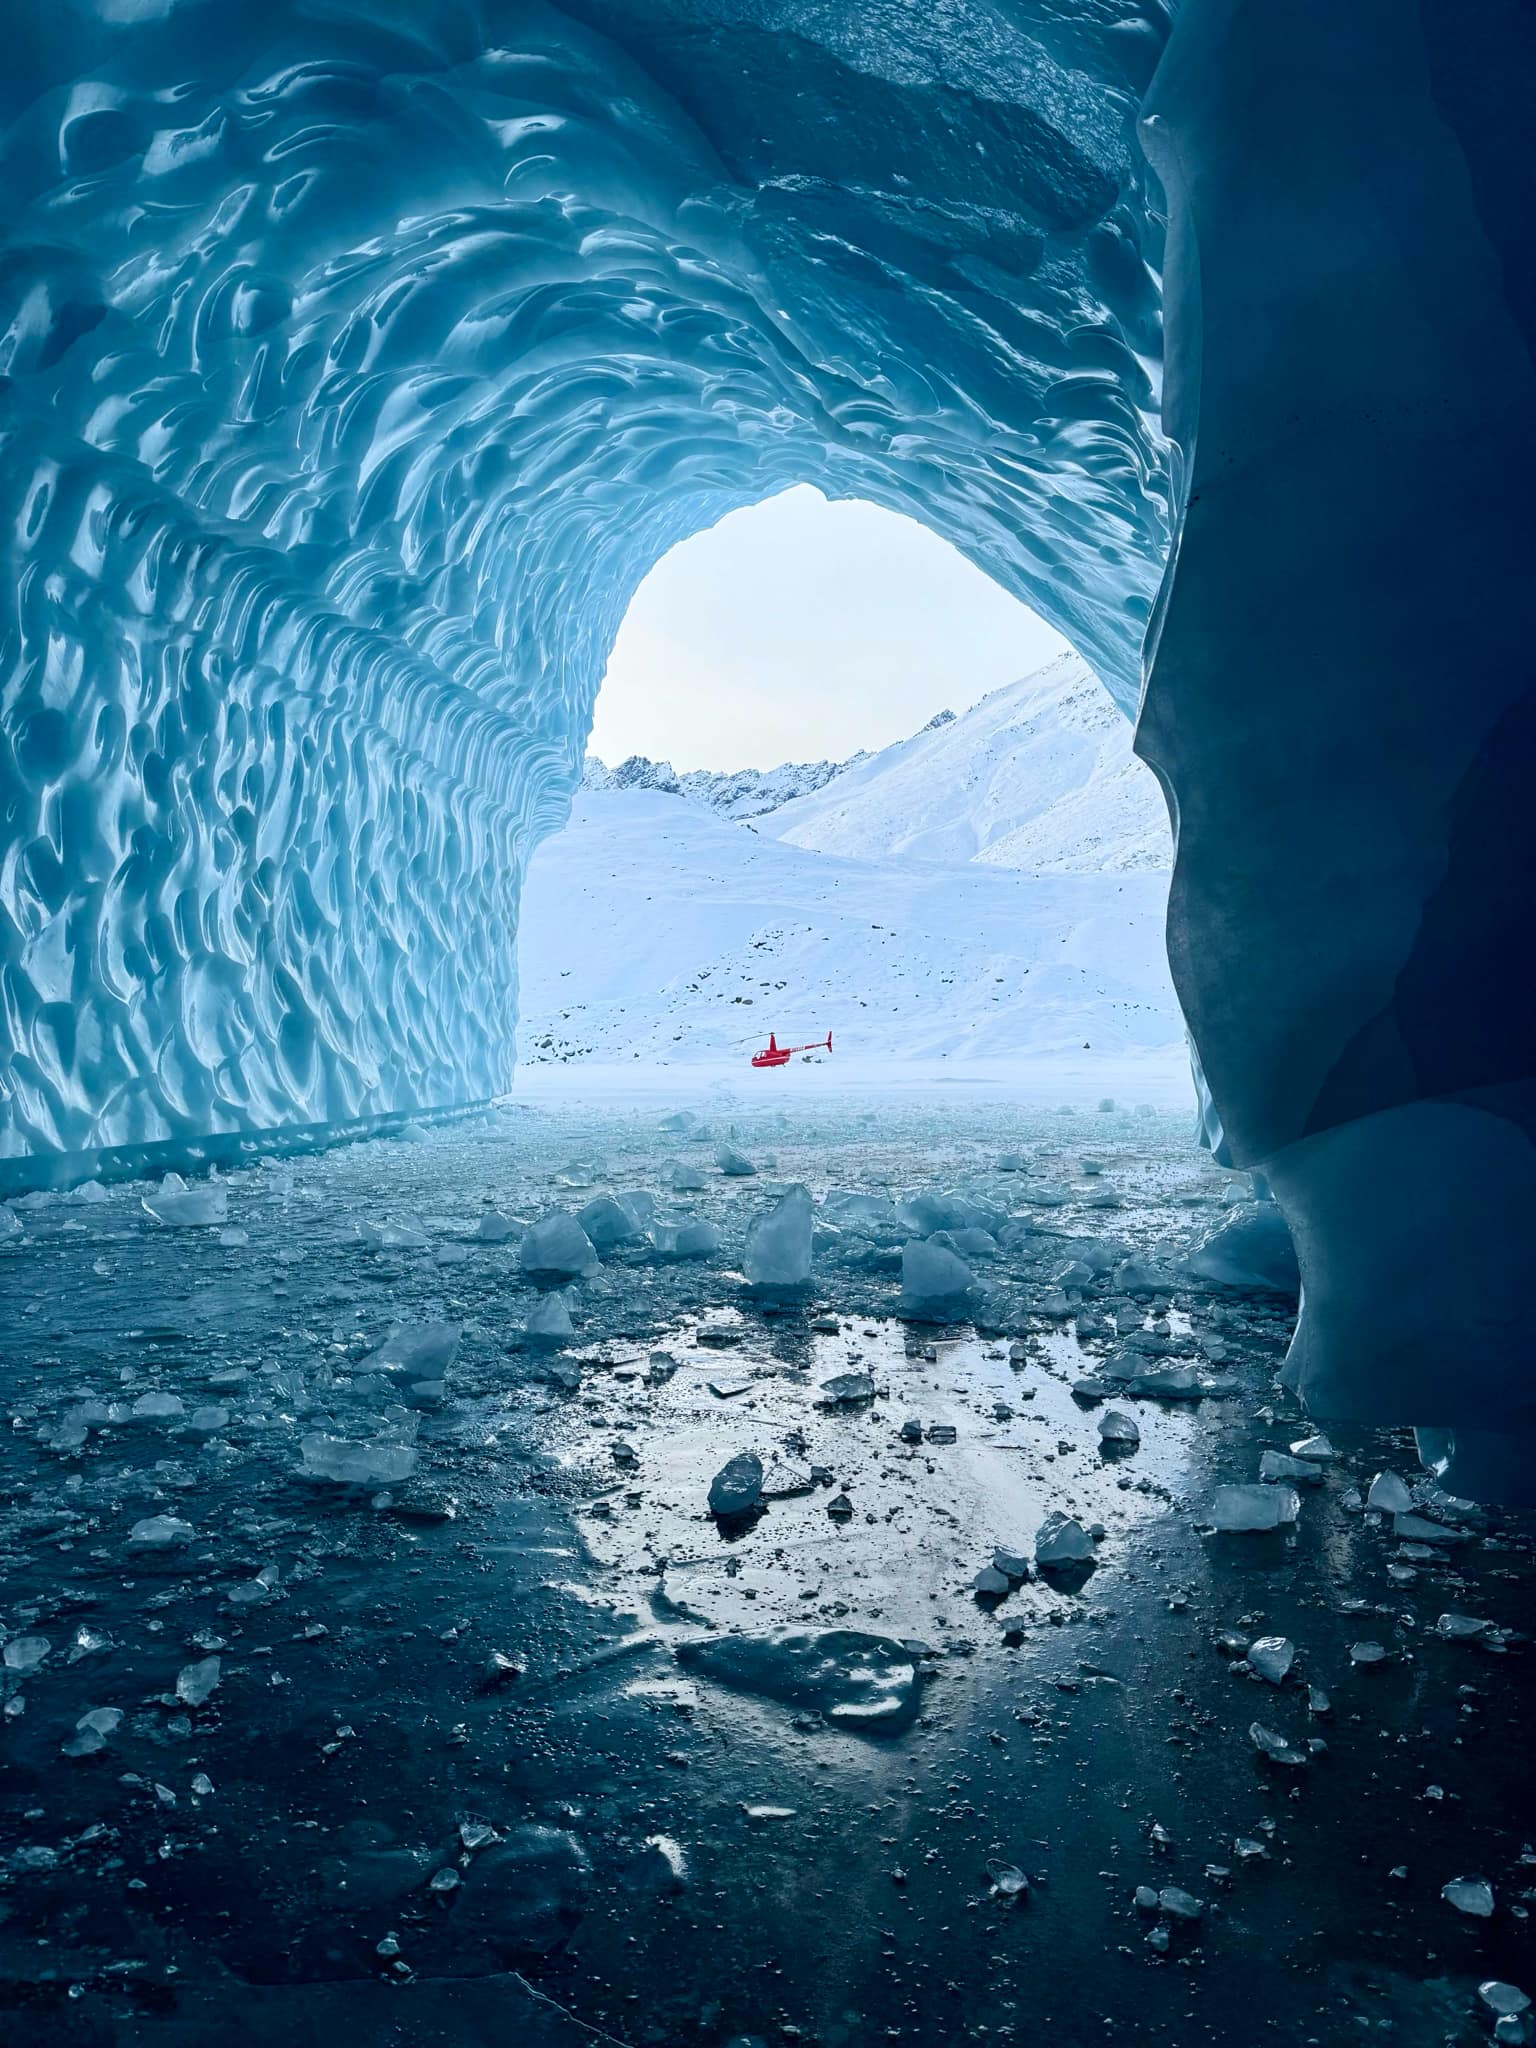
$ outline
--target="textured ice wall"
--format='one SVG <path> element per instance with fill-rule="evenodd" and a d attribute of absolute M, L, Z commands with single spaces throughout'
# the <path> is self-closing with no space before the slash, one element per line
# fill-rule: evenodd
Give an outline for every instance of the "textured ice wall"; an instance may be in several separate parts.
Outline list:
<path fill-rule="evenodd" d="M 1169 521 L 1155 407 L 1158 233 L 1130 123 L 1165 36 L 1157 1 L 575 0 L 566 9 L 455 0 L 0 0 L 7 59 L 0 81 L 0 989 L 0 1156 L 24 1157 L 361 1117 L 490 1097 L 511 1079 L 517 889 L 530 844 L 564 814 L 607 649 L 634 585 L 664 548 L 730 509 L 798 479 L 916 513 L 1071 635 L 1128 705 Z"/>

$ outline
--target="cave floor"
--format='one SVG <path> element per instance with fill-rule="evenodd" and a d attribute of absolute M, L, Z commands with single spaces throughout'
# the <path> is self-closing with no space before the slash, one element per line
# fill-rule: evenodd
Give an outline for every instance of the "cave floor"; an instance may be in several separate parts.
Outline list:
<path fill-rule="evenodd" d="M 1032 2042 L 1473 2042 L 1491 2037 L 1479 1981 L 1535 1988 L 1536 1806 L 1524 1637 L 1533 1620 L 1533 1519 L 1442 1509 L 1455 1543 L 1405 1544 L 1359 1498 L 1379 1470 L 1416 1474 L 1408 1436 L 1336 1428 L 1294 1526 L 1263 1535 L 1212 1532 L 1210 1495 L 1312 1430 L 1274 1383 L 1291 1317 L 1273 1298 L 1094 1293 L 1082 1317 L 1045 1312 L 1074 1240 L 1110 1237 L 1165 1266 L 1219 1212 L 1231 1180 L 1191 1148 L 1182 1119 L 975 1102 L 863 1101 L 782 1114 L 714 1109 L 760 1173 L 722 1178 L 707 1135 L 659 1132 L 655 1107 L 521 1108 L 228 1174 L 225 1227 L 167 1228 L 142 1209 L 147 1183 L 22 1201 L 0 1253 L 6 1431 L 0 1465 L 4 1726 L 0 1736 L 0 2034 L 9 2043 L 335 2043 L 626 2044 Z M 979 1328 L 899 1324 L 891 1246 L 829 1240 L 807 1302 L 757 1304 L 732 1268 L 767 1184 L 965 1190 L 1033 1222 L 1004 1236 Z M 560 1349 L 520 1335 L 536 1296 L 510 1242 L 472 1236 L 488 1207 L 515 1219 L 657 1182 L 665 1160 L 696 1164 L 706 1185 L 678 1202 L 722 1227 L 721 1255 L 682 1263 L 622 1247 L 571 1294 L 577 1336 Z M 1201 1373 L 1205 1399 L 1113 1396 L 1141 1429 L 1135 1449 L 1100 1447 L 1104 1402 L 1073 1392 L 1127 1345 Z M 1051 1509 L 1102 1527 L 1092 1565 L 979 1599 L 971 1581 L 998 1549 L 1026 1554 Z M 442 1391 L 358 1367 L 395 1323 L 462 1326 Z M 398 1483 L 343 1486 L 301 1474 L 301 1439 L 365 1441 L 416 1469 Z M 742 1527 L 709 1518 L 710 1479 L 752 1449 L 781 1497 Z M 1243 1659 L 1243 1639 L 1290 1638 L 1296 1667 L 1274 1686 Z M 1467 1877 L 1492 1886 L 1491 1917 L 1458 1911 L 1441 1887 Z M 867 1371 L 875 1398 L 829 1406 L 824 1380 Z M 1252 1724 L 1274 1730 L 1292 1763 L 1257 1750 Z"/>

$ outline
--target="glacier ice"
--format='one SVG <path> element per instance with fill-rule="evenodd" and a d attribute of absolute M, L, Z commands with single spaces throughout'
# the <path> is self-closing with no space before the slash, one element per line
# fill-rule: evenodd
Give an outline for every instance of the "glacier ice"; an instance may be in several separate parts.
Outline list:
<path fill-rule="evenodd" d="M 356 1442 L 324 1432 L 313 1432 L 300 1439 L 301 1471 L 305 1477 L 351 1487 L 381 1487 L 399 1483 L 413 1476 L 419 1463 L 419 1453 L 410 1445 L 379 1442 Z"/>
<path fill-rule="evenodd" d="M 558 1343 L 570 1338 L 574 1333 L 574 1326 L 567 1301 L 560 1292 L 555 1291 L 541 1298 L 530 1310 L 524 1324 L 524 1337 L 539 1343 Z"/>
<path fill-rule="evenodd" d="M 596 1271 L 600 1263 L 592 1242 L 577 1219 L 569 1211 L 557 1209 L 549 1212 L 526 1230 L 521 1241 L 521 1261 L 524 1271 L 530 1274 L 570 1278 L 584 1276 Z"/>
<path fill-rule="evenodd" d="M 755 1218 L 748 1231 L 744 1251 L 744 1269 L 749 1286 L 764 1293 L 801 1291 L 811 1282 L 813 1202 L 808 1188 L 798 1183 L 785 1191 L 772 1208 Z"/>
<path fill-rule="evenodd" d="M 1214 1148 L 1269 1180 L 1292 1227 L 1305 1296 L 1288 1372 L 1316 1413 L 1433 1427 L 1454 1483 L 1473 1470 L 1518 1482 L 1536 1429 L 1523 1284 L 1536 1196 L 1536 1061 L 1517 973 L 1528 956 L 1536 725 L 1522 591 L 1536 535 L 1536 301 L 1528 256 L 1530 40 L 1523 0 L 1402 9 L 1385 0 L 1232 9 L 1227 0 L 912 7 L 799 0 L 327 1 L 220 7 L 83 0 L 8 39 L 0 214 L 0 1186 L 220 1157 L 252 1135 L 306 1138 L 497 1097 L 512 1078 L 518 890 L 531 847 L 566 814 L 607 652 L 632 590 L 665 549 L 729 511 L 798 481 L 916 514 L 1062 629 L 1128 711 L 1177 821 L 1169 939 Z"/>
<path fill-rule="evenodd" d="M 0 547 L 5 567 L 0 958 L 10 1063 L 0 1095 L 0 1158 L 27 1160 L 273 1129 L 336 1126 L 497 1096 L 512 1077 L 518 887 L 531 845 L 559 823 L 580 776 L 596 686 L 629 595 L 665 549 L 729 511 L 799 481 L 915 513 L 1069 632 L 1127 707 L 1169 524 L 1167 473 L 1155 419 L 1160 229 L 1133 124 L 1161 27 L 1126 38 L 1110 14 L 1000 33 L 989 6 L 964 6 L 942 28 L 918 11 L 796 9 L 793 65 L 765 93 L 764 20 L 701 0 L 453 8 L 441 0 L 151 10 L 80 0 L 79 34 L 8 39 L 0 288 Z M 964 106 L 992 138 L 984 160 L 952 113 Z"/>
<path fill-rule="evenodd" d="M 903 1247 L 901 1265 L 901 1290 L 898 1302 L 898 1314 L 913 1319 L 942 1321 L 964 1313 L 975 1283 L 970 1267 L 952 1251 L 913 1238 Z"/>
<path fill-rule="evenodd" d="M 172 1227 L 200 1227 L 224 1222 L 227 1216 L 227 1191 L 216 1183 L 189 1187 L 181 1175 L 173 1172 L 165 1176 L 158 1191 L 141 1199 L 141 1207 L 159 1222 Z"/>

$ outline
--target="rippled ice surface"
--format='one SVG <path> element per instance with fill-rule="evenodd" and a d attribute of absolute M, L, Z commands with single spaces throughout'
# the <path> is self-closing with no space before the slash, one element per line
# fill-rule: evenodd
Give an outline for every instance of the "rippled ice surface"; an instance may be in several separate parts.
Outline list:
<path fill-rule="evenodd" d="M 1382 1468 L 1416 1478 L 1407 1441 L 1336 1430 L 1292 1533 L 1212 1535 L 1209 1500 L 1313 1432 L 1271 1385 L 1290 1326 L 1284 1306 L 1170 1277 L 1230 1191 L 1175 1118 L 910 1100 L 719 1115 L 668 1133 L 653 1108 L 524 1110 L 230 1175 L 205 1207 L 130 1185 L 14 1204 L 0 1259 L 6 1309 L 0 1886 L 0 2003 L 10 2040 L 309 2042 L 345 2023 L 369 2040 L 674 2043 L 1049 2040 L 1348 2039 L 1388 2021 L 1406 2038 L 1482 2038 L 1471 2000 L 1480 1978 L 1536 1984 L 1529 1933 L 1531 1770 L 1520 1688 L 1532 1611 L 1529 1527 L 1424 1500 L 1456 1543 L 1403 1543 L 1359 1498 Z M 957 1192 L 995 1216 L 977 1322 L 917 1327 L 896 1320 L 901 1232 L 820 1234 L 809 1294 L 760 1303 L 738 1270 L 747 1226 L 789 1181 L 876 1197 Z M 650 1193 L 661 1216 L 715 1227 L 719 1251 L 683 1261 L 624 1237 L 582 1278 L 524 1276 L 521 1225 L 553 1208 Z M 1025 1565 L 1052 1511 L 1093 1531 L 1094 1565 L 974 1590 L 996 1553 Z M 760 1460 L 765 1509 L 720 1523 L 705 1508 L 711 1479 L 744 1453 Z M 1125 1391 L 1129 1367 L 1190 1369 L 1208 1398 L 1150 1399 Z M 1296 1664 L 1278 1687 L 1246 1669 L 1244 1640 L 1291 1641 Z M 1121 1265 L 1062 1297 L 1057 1276 L 1108 1238 Z M 1469 1875 L 1493 1885 L 1491 1920 L 1458 1914 L 1440 1887 Z M 1102 1383 L 1141 1441 L 1101 1445 Z M 1306 1764 L 1270 1763 L 1248 1732 L 1255 1722 Z M 721 1173 L 722 1140 L 758 1172 Z"/>

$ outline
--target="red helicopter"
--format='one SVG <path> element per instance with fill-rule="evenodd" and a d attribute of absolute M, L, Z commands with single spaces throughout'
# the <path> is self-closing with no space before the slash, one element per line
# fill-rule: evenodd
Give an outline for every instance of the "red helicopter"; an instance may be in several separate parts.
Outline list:
<path fill-rule="evenodd" d="M 767 1047 L 751 1055 L 751 1065 L 755 1068 L 776 1068 L 787 1064 L 796 1053 L 820 1050 L 832 1051 L 832 1035 L 830 1030 L 824 1041 L 798 1047 L 781 1048 L 777 1046 L 775 1035 L 771 1032 Z"/>

